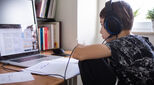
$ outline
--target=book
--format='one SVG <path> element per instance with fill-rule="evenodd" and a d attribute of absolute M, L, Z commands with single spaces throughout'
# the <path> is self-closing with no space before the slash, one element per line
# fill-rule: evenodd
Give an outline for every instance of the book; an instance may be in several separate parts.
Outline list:
<path fill-rule="evenodd" d="M 40 38 L 40 28 L 37 29 L 38 37 L 38 38 L 39 50 L 41 50 Z"/>
<path fill-rule="evenodd" d="M 44 35 L 44 50 L 47 50 L 48 48 L 48 27 L 43 27 L 44 33 L 43 31 Z"/>
<path fill-rule="evenodd" d="M 40 13 L 39 17 L 44 18 L 45 18 L 45 13 L 47 5 L 47 0 L 42 0 L 41 9 L 40 8 Z"/>
<path fill-rule="evenodd" d="M 49 9 L 48 12 L 49 10 L 47 18 L 54 18 L 55 17 L 56 5 L 56 0 L 51 0 L 50 3 Z"/>
<path fill-rule="evenodd" d="M 39 17 L 40 17 L 40 13 L 42 2 L 42 0 L 36 0 L 35 4 L 36 10 L 36 16 Z"/>
<path fill-rule="evenodd" d="M 42 52 L 43 48 L 43 28 L 41 26 L 40 31 L 40 49 Z"/>
<path fill-rule="evenodd" d="M 45 13 L 45 18 L 47 18 L 49 10 L 50 2 L 52 0 L 47 0 L 46 8 Z"/>
<path fill-rule="evenodd" d="M 60 48 L 60 22 L 53 22 L 54 26 L 54 47 L 56 48 Z"/>
<path fill-rule="evenodd" d="M 48 31 L 48 49 L 53 49 L 54 47 L 54 25 L 52 24 L 49 24 L 45 25 L 49 28 Z"/>

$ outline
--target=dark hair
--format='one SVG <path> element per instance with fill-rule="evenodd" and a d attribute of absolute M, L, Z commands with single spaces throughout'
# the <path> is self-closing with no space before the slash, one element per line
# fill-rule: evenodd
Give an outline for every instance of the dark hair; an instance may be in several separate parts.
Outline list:
<path fill-rule="evenodd" d="M 117 16 L 119 20 L 122 24 L 123 26 L 122 30 L 126 30 L 129 29 L 129 31 L 132 27 L 134 18 L 133 14 L 132 9 L 129 4 L 123 1 L 119 1 L 115 2 L 112 2 L 112 13 L 116 14 L 114 15 Z M 105 7 L 101 10 L 100 14 L 100 18 L 104 18 L 104 20 L 106 16 L 109 15 L 108 10 L 110 10 L 106 7 Z M 109 1 L 107 2 L 105 3 L 108 4 L 111 2 Z"/>

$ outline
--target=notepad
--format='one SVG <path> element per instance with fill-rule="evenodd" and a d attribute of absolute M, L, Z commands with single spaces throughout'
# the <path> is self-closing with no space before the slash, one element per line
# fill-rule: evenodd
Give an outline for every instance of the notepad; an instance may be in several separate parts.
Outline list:
<path fill-rule="evenodd" d="M 61 78 L 65 77 L 64 76 L 65 71 L 68 60 L 68 58 L 63 57 L 61 58 L 60 58 L 48 61 L 44 61 L 37 64 L 28 68 L 24 69 L 25 71 L 29 71 L 29 72 L 43 75 L 47 75 L 56 77 Z M 66 79 L 69 79 L 79 74 L 78 61 L 78 60 L 71 58 L 67 69 L 66 75 Z M 57 74 L 62 76 L 53 75 L 56 74 Z"/>
<path fill-rule="evenodd" d="M 33 75 L 32 77 L 31 73 L 27 72 L 13 72 L 9 73 L 6 73 L 0 74 L 0 84 L 12 83 L 21 82 L 30 81 L 34 80 Z"/>

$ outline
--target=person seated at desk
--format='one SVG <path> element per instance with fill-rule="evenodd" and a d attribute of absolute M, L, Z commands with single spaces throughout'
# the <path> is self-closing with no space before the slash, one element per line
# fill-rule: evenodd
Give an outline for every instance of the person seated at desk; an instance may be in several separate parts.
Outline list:
<path fill-rule="evenodd" d="M 83 85 L 115 85 L 116 82 L 117 84 L 118 85 L 154 85 L 154 47 L 148 39 L 149 38 L 137 35 L 131 35 L 131 33 L 130 33 L 133 23 L 133 18 L 134 20 L 132 9 L 129 4 L 123 1 L 115 1 L 117 2 L 108 1 L 103 9 L 101 10 L 100 15 L 101 31 L 99 32 L 103 35 L 101 37 L 105 39 L 106 43 L 101 44 L 85 45 L 81 45 L 81 44 L 76 46 L 71 56 L 79 60 L 79 66 L 82 82 L 83 80 Z"/>

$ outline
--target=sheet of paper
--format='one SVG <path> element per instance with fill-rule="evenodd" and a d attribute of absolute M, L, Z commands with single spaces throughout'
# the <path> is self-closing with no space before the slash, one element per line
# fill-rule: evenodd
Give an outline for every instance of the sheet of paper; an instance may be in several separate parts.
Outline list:
<path fill-rule="evenodd" d="M 62 78 L 64 77 L 65 69 L 66 71 L 66 67 L 68 60 L 68 58 L 62 58 L 64 57 L 56 59 L 49 61 L 44 61 L 40 63 L 25 69 L 23 70 L 38 74 L 53 76 L 60 78 Z M 66 75 L 66 79 L 72 78 L 74 76 L 79 74 L 78 61 L 78 60 L 71 58 L 70 62 L 67 69 Z M 60 76 L 54 75 L 56 74 L 61 75 L 61 76 Z M 64 76 L 63 77 L 60 77 L 62 76 Z"/>
<path fill-rule="evenodd" d="M 10 72 L 12 73 L 8 73 L 0 74 L 0 84 L 13 83 L 18 82 L 22 82 L 34 80 L 33 75 L 32 77 L 31 73 L 27 72 Z"/>
<path fill-rule="evenodd" d="M 62 57 L 57 59 L 51 60 L 48 61 L 56 62 L 60 62 L 67 63 L 69 58 L 67 57 Z M 70 59 L 69 63 L 78 64 L 78 60 L 73 58 L 70 58 Z"/>

